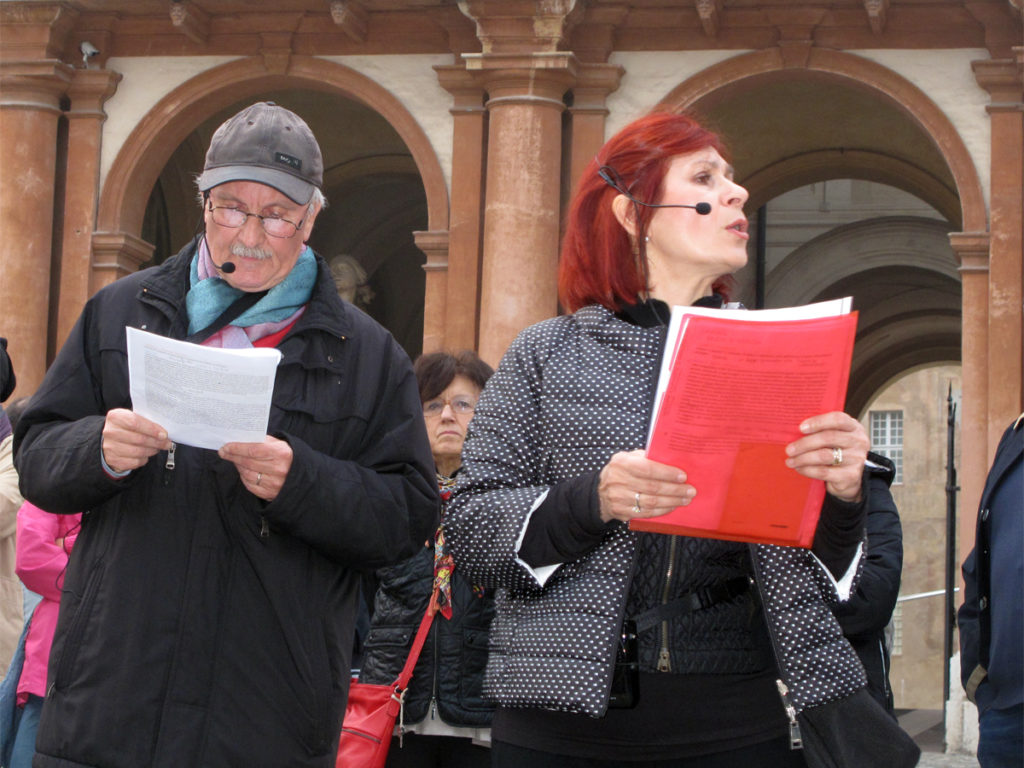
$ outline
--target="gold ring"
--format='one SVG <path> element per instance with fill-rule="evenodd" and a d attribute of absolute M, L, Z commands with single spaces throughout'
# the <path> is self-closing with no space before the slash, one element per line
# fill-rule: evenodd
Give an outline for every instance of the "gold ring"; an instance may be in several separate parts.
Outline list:
<path fill-rule="evenodd" d="M 832 447 L 833 456 L 832 465 L 835 466 L 842 464 L 843 458 L 843 453 L 841 447 Z"/>
<path fill-rule="evenodd" d="M 640 504 L 640 493 L 636 492 L 634 499 L 634 505 L 632 509 L 633 516 L 639 516 L 642 512 Z"/>
<path fill-rule="evenodd" d="M 261 482 L 263 474 L 260 472 L 257 473 L 256 485 L 259 486 Z"/>

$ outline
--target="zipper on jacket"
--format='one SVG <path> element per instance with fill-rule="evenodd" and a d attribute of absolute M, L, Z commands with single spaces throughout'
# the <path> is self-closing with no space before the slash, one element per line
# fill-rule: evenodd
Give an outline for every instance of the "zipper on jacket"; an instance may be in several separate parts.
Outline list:
<path fill-rule="evenodd" d="M 786 677 L 775 629 L 769 616 L 765 598 L 760 584 L 761 571 L 756 552 L 756 545 L 750 545 L 748 550 L 754 575 L 752 586 L 756 588 L 758 601 L 761 606 L 772 651 L 779 673 L 776 683 L 785 712 L 789 721 L 791 750 L 802 749 L 802 740 L 799 724 L 796 718 L 796 710 L 789 697 L 789 689 L 784 679 Z"/>
<path fill-rule="evenodd" d="M 664 673 L 671 672 L 671 665 L 669 648 L 668 621 L 664 620 L 661 625 L 662 642 L 657 664 L 657 671 Z M 670 542 L 670 548 L 663 592 L 661 601 L 663 605 L 668 602 L 673 572 L 673 568 L 677 545 L 678 537 L 672 536 Z"/>
<path fill-rule="evenodd" d="M 433 659 L 432 682 L 431 707 L 431 720 L 438 720 L 437 704 L 438 686 L 439 652 L 440 640 L 434 633 L 439 633 L 437 615 L 430 629 L 430 635 L 435 635 L 433 638 Z"/>
<path fill-rule="evenodd" d="M 265 515 L 260 515 L 260 524 L 259 537 L 266 540 L 269 536 L 270 531 L 269 527 L 269 523 Z"/>
<path fill-rule="evenodd" d="M 780 679 L 776 679 L 776 685 L 783 703 L 784 709 L 789 720 L 790 734 L 790 750 L 802 749 L 802 740 L 799 723 L 796 718 L 796 712 L 789 698 L 789 690 L 785 683 Z"/>
<path fill-rule="evenodd" d="M 175 458 L 176 445 L 173 441 L 167 452 L 162 480 L 164 486 L 170 485 L 171 475 L 174 470 L 176 465 Z"/>

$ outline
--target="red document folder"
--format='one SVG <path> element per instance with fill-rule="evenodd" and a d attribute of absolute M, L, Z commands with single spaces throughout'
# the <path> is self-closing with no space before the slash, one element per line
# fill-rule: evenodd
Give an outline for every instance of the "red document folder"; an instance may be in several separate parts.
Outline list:
<path fill-rule="evenodd" d="M 829 302 L 794 309 L 799 319 L 769 319 L 788 316 L 785 310 L 753 311 L 718 311 L 718 315 L 692 314 L 688 308 L 675 308 L 673 320 L 678 332 L 671 329 L 647 451 L 648 458 L 684 469 L 698 493 L 691 503 L 660 517 L 631 520 L 632 530 L 805 547 L 811 547 L 825 491 L 823 481 L 807 479 L 785 465 L 785 446 L 800 437 L 799 424 L 808 417 L 843 408 L 857 322 L 857 313 L 835 314 L 835 306 L 849 308 L 846 304 Z M 815 308 L 833 313 L 827 316 L 805 317 Z"/>

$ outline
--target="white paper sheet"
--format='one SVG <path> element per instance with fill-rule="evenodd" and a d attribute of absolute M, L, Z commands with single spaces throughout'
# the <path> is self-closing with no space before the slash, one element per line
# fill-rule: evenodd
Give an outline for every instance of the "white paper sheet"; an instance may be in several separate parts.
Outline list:
<path fill-rule="evenodd" d="M 128 326 L 126 332 L 132 410 L 163 427 L 173 442 L 215 450 L 229 442 L 262 442 L 266 434 L 277 366 L 282 353 L 272 348 L 232 349 L 213 348 L 167 338 Z"/>

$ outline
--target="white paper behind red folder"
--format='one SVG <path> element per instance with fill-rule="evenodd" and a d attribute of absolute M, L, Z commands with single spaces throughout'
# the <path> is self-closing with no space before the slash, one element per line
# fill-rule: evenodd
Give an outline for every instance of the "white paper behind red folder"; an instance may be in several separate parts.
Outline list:
<path fill-rule="evenodd" d="M 698 493 L 692 502 L 661 517 L 632 520 L 630 529 L 751 542 L 811 547 L 825 491 L 823 482 L 806 478 L 785 466 L 785 446 L 800 437 L 799 425 L 805 418 L 844 408 L 857 319 L 847 299 L 779 310 L 714 310 L 674 307 L 646 453 L 651 459 L 683 468 Z"/>

